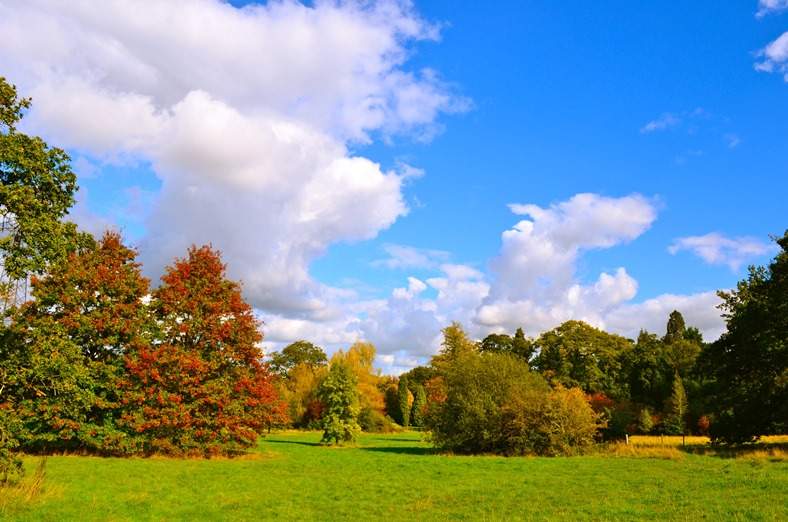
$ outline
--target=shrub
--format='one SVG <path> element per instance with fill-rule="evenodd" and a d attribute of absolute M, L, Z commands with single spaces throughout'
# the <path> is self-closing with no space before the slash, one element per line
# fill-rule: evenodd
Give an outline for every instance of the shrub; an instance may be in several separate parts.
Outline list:
<path fill-rule="evenodd" d="M 392 419 L 377 410 L 370 408 L 363 408 L 360 413 L 358 419 L 358 423 L 364 432 L 377 433 L 387 433 L 394 432 L 399 429 Z"/>
<path fill-rule="evenodd" d="M 552 391 L 542 377 L 530 371 L 526 362 L 507 354 L 488 353 L 483 355 L 472 354 L 463 357 L 444 369 L 446 398 L 444 402 L 432 404 L 428 410 L 426 425 L 430 429 L 433 442 L 440 448 L 460 453 L 495 453 L 507 455 L 561 455 L 575 453 L 584 447 L 592 444 L 600 426 L 599 417 L 591 408 L 581 390 L 559 387 Z"/>

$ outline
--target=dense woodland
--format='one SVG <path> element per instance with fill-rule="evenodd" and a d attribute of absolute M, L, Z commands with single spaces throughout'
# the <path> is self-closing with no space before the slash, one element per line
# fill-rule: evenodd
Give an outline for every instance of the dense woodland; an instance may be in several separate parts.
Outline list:
<path fill-rule="evenodd" d="M 532 338 L 522 331 L 492 334 L 477 342 L 468 337 L 459 323 L 444 328 L 442 348 L 429 362 L 397 377 L 381 375 L 374 368 L 375 346 L 361 341 L 328 357 L 323 349 L 303 339 L 265 357 L 260 349 L 261 327 L 236 282 L 227 279 L 220 254 L 209 246 L 193 247 L 171 263 L 156 286 L 143 277 L 135 252 L 113 231 L 95 239 L 66 220 L 77 186 L 68 154 L 16 129 L 31 101 L 19 97 L 13 85 L 0 78 L 0 258 L 2 262 L 2 321 L 0 337 L 0 480 L 19 471 L 17 451 L 46 453 L 65 451 L 112 455 L 154 454 L 191 455 L 237 454 L 254 445 L 270 429 L 288 427 L 322 430 L 324 443 L 352 442 L 360 431 L 390 431 L 410 427 L 426 430 L 435 446 L 452 452 L 555 455 L 575 453 L 590 445 L 630 433 L 707 434 L 719 443 L 747 443 L 763 435 L 788 432 L 788 232 L 775 240 L 780 250 L 768 267 L 754 267 L 734 291 L 720 293 L 727 331 L 711 344 L 676 311 L 667 316 L 665 332 L 642 332 L 631 340 L 573 320 Z"/>

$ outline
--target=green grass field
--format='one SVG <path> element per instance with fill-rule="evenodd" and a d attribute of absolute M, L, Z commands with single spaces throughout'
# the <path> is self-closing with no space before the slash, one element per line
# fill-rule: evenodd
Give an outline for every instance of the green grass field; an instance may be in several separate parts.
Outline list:
<path fill-rule="evenodd" d="M 385 520 L 444 519 L 477 520 L 555 519 L 750 520 L 788 520 L 788 462 L 775 459 L 726 458 L 683 453 L 677 458 L 630 458 L 601 455 L 565 458 L 458 457 L 434 454 L 417 433 L 363 436 L 356 447 L 334 448 L 320 446 L 318 433 L 283 433 L 263 438 L 258 452 L 245 458 L 228 460 L 122 459 L 69 456 L 48 457 L 42 488 L 29 501 L 5 491 L 0 518 L 11 520 L 249 520 L 256 519 Z M 26 458 L 30 481 L 39 457 Z"/>

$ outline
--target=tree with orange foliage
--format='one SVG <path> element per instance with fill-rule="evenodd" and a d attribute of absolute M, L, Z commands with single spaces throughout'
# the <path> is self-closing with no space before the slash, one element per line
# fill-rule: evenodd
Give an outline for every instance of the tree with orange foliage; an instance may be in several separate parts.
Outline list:
<path fill-rule="evenodd" d="M 162 286 L 153 292 L 151 306 L 157 322 L 157 340 L 149 346 L 141 345 L 127 355 L 126 399 L 128 408 L 125 418 L 126 423 L 146 439 L 146 450 L 151 452 L 209 454 L 233 453 L 255 444 L 259 435 L 272 426 L 286 420 L 286 404 L 280 400 L 267 367 L 261 361 L 262 354 L 258 346 L 262 338 L 257 321 L 249 304 L 244 301 L 239 284 L 227 279 L 219 253 L 208 246 L 190 248 L 186 258 L 175 260 L 162 278 Z"/>
<path fill-rule="evenodd" d="M 133 450 L 135 442 L 116 425 L 120 400 L 118 385 L 124 371 L 123 359 L 130 346 L 139 343 L 147 330 L 147 312 L 142 300 L 148 292 L 148 280 L 142 276 L 135 252 L 123 244 L 119 234 L 107 231 L 101 240 L 69 255 L 67 262 L 51 265 L 46 276 L 32 279 L 34 298 L 16 311 L 4 342 L 5 350 L 3 360 L 15 360 L 16 367 L 12 375 L 14 382 L 2 382 L 6 397 L 10 397 L 26 428 L 24 446 L 30 449 L 87 449 L 104 453 L 124 453 Z"/>
<path fill-rule="evenodd" d="M 384 395 L 379 388 L 380 376 L 373 366 L 376 351 L 374 346 L 370 343 L 360 341 L 355 343 L 346 351 L 339 350 L 331 358 L 331 363 L 342 362 L 351 369 L 356 377 L 360 401 L 361 410 L 368 408 L 383 413 L 385 412 L 385 404 Z"/>

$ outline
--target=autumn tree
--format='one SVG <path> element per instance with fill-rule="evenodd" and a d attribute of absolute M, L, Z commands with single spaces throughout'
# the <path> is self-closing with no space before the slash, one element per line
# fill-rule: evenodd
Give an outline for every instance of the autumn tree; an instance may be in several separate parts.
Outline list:
<path fill-rule="evenodd" d="M 315 425 L 319 420 L 322 410 L 322 406 L 317 395 L 318 385 L 327 373 L 327 366 L 314 366 L 306 362 L 300 362 L 290 369 L 285 378 L 280 378 L 277 384 L 281 397 L 288 406 L 288 416 L 294 427 L 305 428 Z"/>
<path fill-rule="evenodd" d="M 148 281 L 141 274 L 135 251 L 124 246 L 118 233 L 106 232 L 99 242 L 70 254 L 66 262 L 51 266 L 46 276 L 32 279 L 32 300 L 23 305 L 12 317 L 6 354 L 17 349 L 17 376 L 29 375 L 5 390 L 16 400 L 27 429 L 26 445 L 51 449 L 88 449 L 101 452 L 124 453 L 133 450 L 134 442 L 118 427 L 118 413 L 122 404 L 118 386 L 123 377 L 125 355 L 133 345 L 149 342 L 148 311 L 142 300 L 148 293 Z M 32 376 L 46 374 L 57 368 L 58 381 L 71 384 L 64 390 L 51 389 L 49 394 L 38 386 L 50 386 Z"/>
<path fill-rule="evenodd" d="M 324 407 L 321 423 L 323 431 L 322 441 L 329 444 L 355 441 L 361 429 L 358 423 L 358 417 L 360 412 L 356 376 L 350 367 L 343 360 L 336 360 L 331 363 L 329 372 L 319 386 L 318 395 Z"/>
<path fill-rule="evenodd" d="M 468 336 L 459 322 L 454 322 L 442 330 L 443 337 L 440 352 L 431 358 L 431 365 L 439 374 L 455 361 L 467 355 L 479 352 L 476 345 Z"/>
<path fill-rule="evenodd" d="M 375 347 L 370 343 L 358 341 L 345 351 L 340 349 L 331 358 L 331 363 L 341 362 L 349 367 L 355 376 L 359 395 L 360 408 L 373 410 L 382 414 L 385 410 L 384 396 L 379 387 L 381 377 L 373 365 L 376 353 Z"/>
<path fill-rule="evenodd" d="M 153 292 L 151 306 L 158 324 L 157 339 L 152 345 L 135 347 L 127 356 L 128 378 L 124 389 L 129 408 L 124 421 L 137 432 L 145 436 L 147 450 L 175 453 L 232 453 L 255 444 L 258 436 L 273 425 L 284 421 L 286 405 L 279 398 L 258 346 L 262 338 L 257 321 L 250 306 L 244 301 L 239 284 L 227 279 L 219 253 L 208 246 L 190 248 L 186 258 L 175 260 L 162 277 L 162 285 Z"/>

